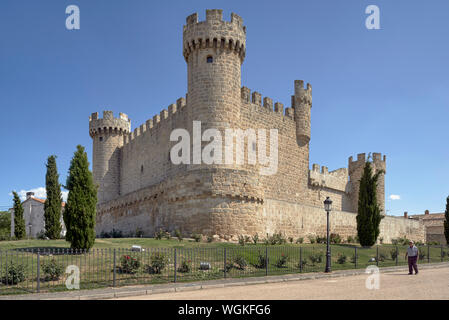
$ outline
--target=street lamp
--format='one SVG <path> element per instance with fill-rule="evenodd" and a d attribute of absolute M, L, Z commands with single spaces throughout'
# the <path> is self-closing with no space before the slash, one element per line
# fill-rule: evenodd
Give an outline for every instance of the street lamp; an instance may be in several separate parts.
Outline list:
<path fill-rule="evenodd" d="M 325 210 L 327 213 L 327 242 L 326 261 L 325 273 L 331 272 L 330 263 L 330 254 L 329 239 L 329 214 L 332 209 L 332 202 L 330 198 L 328 196 L 324 202 L 324 206 Z"/>

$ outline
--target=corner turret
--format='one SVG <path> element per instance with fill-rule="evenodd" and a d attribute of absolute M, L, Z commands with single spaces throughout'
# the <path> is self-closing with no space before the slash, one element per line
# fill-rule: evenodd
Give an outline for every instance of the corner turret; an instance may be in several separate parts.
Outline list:
<path fill-rule="evenodd" d="M 104 111 L 102 119 L 98 117 L 98 113 L 93 113 L 89 118 L 89 133 L 93 140 L 93 160 L 92 167 L 94 180 L 98 187 L 98 203 L 102 203 L 116 198 L 120 193 L 120 149 L 123 145 L 125 136 L 131 131 L 131 124 L 130 120 L 126 114 L 120 113 L 118 118 L 114 118 L 112 111 Z"/>
<path fill-rule="evenodd" d="M 292 98 L 292 108 L 294 108 L 294 119 L 296 123 L 296 133 L 298 145 L 303 146 L 307 145 L 309 143 L 311 136 L 311 118 L 312 96 L 312 87 L 308 82 L 306 88 L 304 88 L 304 80 L 295 80 L 295 94 Z"/>
<path fill-rule="evenodd" d="M 358 209 L 358 198 L 359 192 L 360 180 L 363 174 L 364 167 L 366 162 L 366 153 L 361 153 L 357 155 L 357 160 L 353 160 L 353 156 L 349 157 L 348 164 L 348 171 L 350 179 L 349 181 L 350 187 L 350 194 L 352 211 L 357 213 Z M 385 215 L 385 174 L 381 174 L 379 178 L 376 191 L 377 191 L 377 201 L 381 210 L 381 214 Z M 386 157 L 385 155 L 382 157 L 381 153 L 372 153 L 372 162 L 373 174 L 383 169 L 386 174 Z"/>

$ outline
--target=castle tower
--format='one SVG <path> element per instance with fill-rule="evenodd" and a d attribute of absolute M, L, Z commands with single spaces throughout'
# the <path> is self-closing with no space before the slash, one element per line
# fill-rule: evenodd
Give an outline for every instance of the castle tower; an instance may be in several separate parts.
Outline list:
<path fill-rule="evenodd" d="M 93 141 L 93 163 L 92 165 L 94 182 L 99 186 L 98 193 L 98 203 L 103 203 L 113 199 L 120 195 L 120 149 L 123 145 L 124 135 L 129 133 L 131 128 L 131 123 L 126 114 L 120 113 L 119 118 L 113 118 L 113 111 L 103 111 L 103 119 L 98 119 L 98 113 L 93 113 L 89 119 L 89 131 Z"/>
<path fill-rule="evenodd" d="M 295 94 L 292 98 L 292 106 L 294 109 L 294 117 L 296 124 L 296 131 L 297 141 L 300 146 L 304 146 L 308 144 L 310 140 L 311 136 L 311 117 L 312 95 L 312 87 L 308 82 L 306 88 L 304 88 L 304 80 L 295 80 Z"/>
<path fill-rule="evenodd" d="M 350 197 L 351 201 L 351 207 L 353 212 L 357 212 L 358 208 L 358 203 L 359 185 L 363 172 L 366 161 L 366 157 L 365 153 L 357 154 L 357 160 L 353 161 L 353 156 L 349 157 L 348 164 L 348 171 L 350 179 L 349 181 L 351 193 Z M 377 188 L 377 200 L 382 214 L 385 215 L 385 174 L 381 174 L 379 178 Z M 384 170 L 386 174 L 386 156 L 384 155 L 382 160 L 381 153 L 372 153 L 372 162 L 373 174 L 380 170 Z"/>
<path fill-rule="evenodd" d="M 188 16 L 183 31 L 183 53 L 188 69 L 188 85 L 187 104 L 192 107 L 192 120 L 204 121 L 208 125 L 220 128 L 224 123 L 231 124 L 239 119 L 241 99 L 241 68 L 245 55 L 246 29 L 243 25 L 243 19 L 232 12 L 230 22 L 222 20 L 222 9 L 206 10 L 206 21 L 199 22 L 197 13 Z"/>

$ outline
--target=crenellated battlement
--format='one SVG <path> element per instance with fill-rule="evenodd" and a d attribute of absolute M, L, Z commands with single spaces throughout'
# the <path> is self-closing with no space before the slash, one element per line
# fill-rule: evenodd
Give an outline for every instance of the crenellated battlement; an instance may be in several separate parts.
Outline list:
<path fill-rule="evenodd" d="M 183 28 L 183 54 L 187 62 L 189 55 L 195 50 L 202 48 L 218 48 L 230 50 L 238 54 L 243 62 L 246 52 L 246 28 L 243 24 L 243 19 L 235 13 L 231 13 L 231 21 L 222 21 L 222 9 L 214 9 L 210 10 L 206 10 L 206 20 L 199 22 L 197 13 L 192 14 L 186 18 L 186 24 Z"/>
<path fill-rule="evenodd" d="M 91 137 L 93 137 L 98 134 L 111 133 L 113 132 L 122 135 L 126 135 L 130 132 L 131 128 L 131 121 L 125 113 L 119 113 L 119 118 L 114 118 L 113 111 L 103 111 L 103 118 L 99 118 L 98 112 L 92 113 L 89 119 L 89 133 Z"/>
<path fill-rule="evenodd" d="M 316 164 L 312 164 L 312 170 L 309 170 L 309 184 L 313 187 L 326 188 L 346 192 L 348 191 L 347 185 L 348 181 L 348 171 L 346 168 L 342 168 L 329 172 L 328 167 L 324 166 L 321 167 L 321 173 L 320 170 L 320 165 Z"/>
<path fill-rule="evenodd" d="M 295 101 L 293 107 L 295 107 L 296 103 L 302 104 L 312 105 L 312 87 L 310 83 L 307 83 L 306 88 L 304 88 L 304 81 L 302 80 L 295 80 L 294 85 L 295 94 L 294 97 L 296 97 L 296 102 Z"/>
<path fill-rule="evenodd" d="M 366 153 L 358 153 L 356 161 L 355 159 L 354 161 L 352 156 L 349 157 L 348 162 L 348 166 L 349 174 L 352 174 L 351 173 L 359 168 L 364 166 L 367 160 Z M 385 154 L 382 158 L 382 153 L 372 153 L 372 160 L 374 164 L 377 168 L 385 170 L 386 164 L 386 156 Z"/>
<path fill-rule="evenodd" d="M 273 100 L 269 97 L 263 97 L 262 99 L 262 94 L 256 91 L 251 93 L 251 89 L 244 86 L 241 89 L 242 107 L 245 107 L 245 104 L 252 104 L 262 108 L 264 108 L 260 110 L 265 110 L 273 112 L 273 114 L 280 114 L 292 119 L 294 115 L 288 111 L 289 107 L 285 109 L 285 115 L 284 112 L 284 104 L 276 101 L 273 105 Z"/>
<path fill-rule="evenodd" d="M 177 100 L 176 104 L 170 104 L 167 108 L 162 110 L 159 114 L 154 115 L 152 119 L 146 120 L 145 124 L 143 124 L 128 133 L 124 135 L 124 145 L 126 145 L 137 139 L 139 137 L 147 133 L 151 135 L 155 135 L 161 129 L 165 126 L 171 128 L 170 122 L 173 116 L 177 115 L 181 111 L 183 111 L 186 105 L 186 100 L 183 96 Z"/>

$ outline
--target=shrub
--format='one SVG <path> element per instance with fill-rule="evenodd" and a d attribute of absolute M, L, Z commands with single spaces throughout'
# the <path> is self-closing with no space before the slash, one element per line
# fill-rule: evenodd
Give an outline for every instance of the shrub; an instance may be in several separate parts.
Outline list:
<path fill-rule="evenodd" d="M 392 244 L 394 245 L 398 245 L 399 244 L 399 240 L 396 238 L 395 238 L 391 240 Z"/>
<path fill-rule="evenodd" d="M 8 264 L 8 269 L 6 273 L 2 276 L 1 281 L 2 283 L 7 284 L 17 284 L 24 281 L 26 276 L 25 266 L 21 264 L 16 264 L 12 262 Z"/>
<path fill-rule="evenodd" d="M 419 260 L 421 260 L 425 259 L 426 255 L 427 256 L 424 250 L 419 250 Z"/>
<path fill-rule="evenodd" d="M 144 233 L 143 232 L 140 228 L 137 228 L 135 234 L 136 237 L 138 238 L 142 238 Z"/>
<path fill-rule="evenodd" d="M 172 239 L 171 238 L 171 236 L 170 232 L 166 231 L 164 231 L 163 236 L 165 238 L 168 240 Z"/>
<path fill-rule="evenodd" d="M 267 262 L 267 257 L 263 254 L 259 252 L 257 262 L 253 265 L 257 268 L 261 269 L 266 268 L 268 261 Z"/>
<path fill-rule="evenodd" d="M 354 253 L 351 258 L 351 263 L 352 263 L 356 264 L 355 263 L 358 258 L 358 254 L 357 257 Z"/>
<path fill-rule="evenodd" d="M 131 274 L 135 273 L 139 269 L 141 264 L 139 258 L 128 255 L 123 255 L 120 260 L 121 264 L 120 271 L 123 273 L 127 273 Z"/>
<path fill-rule="evenodd" d="M 294 238 L 293 237 L 289 237 L 288 239 L 291 244 L 294 242 Z"/>
<path fill-rule="evenodd" d="M 149 265 L 146 265 L 146 269 L 148 273 L 153 274 L 160 274 L 165 268 L 167 264 L 167 259 L 165 255 L 161 253 L 157 252 L 151 256 L 151 260 Z"/>
<path fill-rule="evenodd" d="M 314 253 L 309 256 L 309 260 L 310 260 L 313 266 L 315 266 L 316 263 L 321 263 L 322 261 L 323 256 L 322 253 Z"/>
<path fill-rule="evenodd" d="M 244 236 L 245 242 L 246 243 L 250 243 L 251 241 L 251 237 L 247 235 Z"/>
<path fill-rule="evenodd" d="M 305 238 L 301 237 L 297 239 L 296 242 L 298 244 L 302 244 L 304 240 L 304 239 Z"/>
<path fill-rule="evenodd" d="M 207 242 L 210 243 L 214 241 L 212 240 L 214 240 L 212 235 L 208 235 L 207 238 Z"/>
<path fill-rule="evenodd" d="M 254 244 L 257 244 L 259 240 L 259 237 L 257 233 L 256 234 L 252 236 L 252 240 Z"/>
<path fill-rule="evenodd" d="M 47 238 L 45 234 L 45 232 L 46 231 L 42 230 L 38 232 L 36 236 L 37 239 L 41 240 L 45 240 Z"/>
<path fill-rule="evenodd" d="M 64 272 L 64 269 L 62 265 L 57 263 L 57 262 L 53 257 L 52 259 L 48 261 L 44 261 L 41 265 L 42 270 L 45 276 L 45 280 L 48 281 L 52 281 L 59 280 L 59 279 Z"/>
<path fill-rule="evenodd" d="M 319 244 L 323 243 L 327 243 L 327 238 L 326 236 L 322 236 L 321 238 L 321 236 L 317 236 L 316 238 L 316 242 Z"/>
<path fill-rule="evenodd" d="M 330 236 L 330 243 L 336 244 L 340 244 L 342 241 L 342 240 L 339 234 L 335 233 L 331 233 Z"/>
<path fill-rule="evenodd" d="M 347 260 L 347 256 L 344 254 L 340 254 L 337 260 L 337 263 L 340 264 L 345 264 Z"/>
<path fill-rule="evenodd" d="M 178 230 L 175 230 L 175 235 L 179 242 L 181 242 L 183 240 L 182 233 L 181 234 L 180 230 L 176 229 Z"/>
<path fill-rule="evenodd" d="M 100 238 L 111 238 L 111 234 L 108 232 L 102 231 L 100 234 Z"/>
<path fill-rule="evenodd" d="M 193 238 L 195 242 L 200 242 L 202 238 L 202 235 L 200 234 L 195 234 L 197 233 L 193 234 L 192 233 L 192 238 Z"/>
<path fill-rule="evenodd" d="M 381 237 L 379 239 L 380 244 L 383 244 L 384 239 L 385 238 Z"/>
<path fill-rule="evenodd" d="M 378 261 L 382 262 L 386 260 L 387 258 L 385 254 L 384 253 L 380 253 L 378 259 Z"/>
<path fill-rule="evenodd" d="M 275 266 L 278 268 L 282 268 L 286 267 L 286 264 L 288 260 L 288 255 L 287 255 L 283 253 L 282 253 L 280 258 L 275 262 Z"/>
<path fill-rule="evenodd" d="M 354 237 L 350 236 L 348 236 L 347 239 L 347 243 L 354 243 L 355 241 Z"/>
<path fill-rule="evenodd" d="M 236 268 L 240 270 L 245 270 L 247 266 L 248 265 L 246 260 L 241 256 L 236 256 L 233 261 Z"/>
<path fill-rule="evenodd" d="M 308 238 L 310 243 L 313 244 L 316 242 L 316 237 L 312 235 L 309 235 Z"/>
<path fill-rule="evenodd" d="M 123 238 L 123 232 L 120 230 L 113 229 L 112 232 L 112 238 Z"/>
<path fill-rule="evenodd" d="M 243 235 L 239 235 L 238 237 L 238 241 L 239 245 L 244 246 L 246 241 L 245 242 L 245 237 Z"/>
<path fill-rule="evenodd" d="M 165 233 L 162 229 L 159 229 L 159 230 L 155 232 L 154 237 L 156 240 L 160 240 L 164 237 Z"/>
<path fill-rule="evenodd" d="M 184 260 L 178 268 L 177 271 L 181 273 L 187 273 L 191 271 L 191 267 L 190 262 L 192 261 L 188 260 L 189 261 L 185 260 Z"/>
<path fill-rule="evenodd" d="M 395 249 L 391 249 L 390 251 L 390 255 L 392 260 L 396 260 L 396 259 L 398 255 L 397 250 Z"/>
<path fill-rule="evenodd" d="M 299 264 L 296 265 L 296 268 L 300 269 L 306 266 L 307 264 L 307 260 L 303 259 L 301 264 L 301 261 L 297 263 Z"/>

